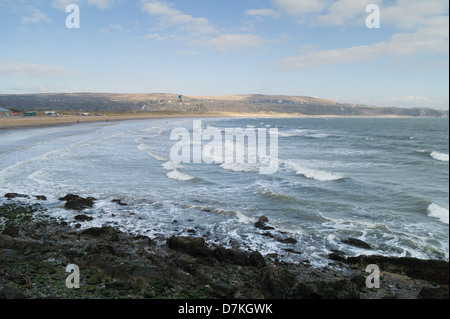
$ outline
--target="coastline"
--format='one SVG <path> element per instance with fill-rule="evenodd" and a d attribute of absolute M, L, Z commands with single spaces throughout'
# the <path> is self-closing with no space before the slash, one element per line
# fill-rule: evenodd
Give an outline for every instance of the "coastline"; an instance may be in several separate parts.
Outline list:
<path fill-rule="evenodd" d="M 69 226 L 72 216 L 78 214 L 75 219 L 79 224 L 90 222 L 82 213 L 83 207 L 93 202 L 94 198 L 84 198 L 69 194 L 59 200 L 66 201 L 67 219 L 58 219 L 48 216 L 42 205 L 47 197 L 16 194 L 6 194 L 7 199 L 0 208 L 0 216 L 3 221 L 0 226 L 0 298 L 13 299 L 23 298 L 38 299 L 259 299 L 448 299 L 448 262 L 440 260 L 424 260 L 376 256 L 345 257 L 338 253 L 331 254 L 329 266 L 322 268 L 313 268 L 305 259 L 297 264 L 287 263 L 270 256 L 262 256 L 258 251 L 248 252 L 237 248 L 229 249 L 218 246 L 208 246 L 202 237 L 189 237 L 151 238 L 137 234 L 122 233 L 111 226 L 81 230 Z M 370 264 L 377 264 L 381 267 L 380 288 L 376 289 L 366 287 L 366 267 Z M 80 270 L 80 289 L 70 289 L 66 288 L 66 268 L 68 264 L 76 264 Z M 37 198 L 26 204 L 16 201 L 17 197 Z"/>
<path fill-rule="evenodd" d="M 93 123 L 112 122 L 132 120 L 166 119 L 181 118 L 413 118 L 406 116 L 389 115 L 373 116 L 351 116 L 319 115 L 311 116 L 294 113 L 278 113 L 270 112 L 248 113 L 226 112 L 212 112 L 202 113 L 180 112 L 154 112 L 156 113 L 126 114 L 112 114 L 101 116 L 85 116 L 69 115 L 62 117 L 39 116 L 35 117 L 10 117 L 0 118 L 0 132 L 5 130 L 16 129 L 46 127 L 73 125 L 84 123 Z"/>

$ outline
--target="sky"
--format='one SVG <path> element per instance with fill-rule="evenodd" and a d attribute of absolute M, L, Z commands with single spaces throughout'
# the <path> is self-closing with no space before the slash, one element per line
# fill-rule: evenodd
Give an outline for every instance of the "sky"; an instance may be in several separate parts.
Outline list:
<path fill-rule="evenodd" d="M 193 96 L 243 94 L 271 94 L 309 96 L 329 99 L 343 103 L 406 107 L 426 107 L 449 110 L 449 4 L 447 0 L 170 0 L 0 0 L 0 94 L 95 92 L 122 93 L 169 93 Z M 71 3 L 79 7 L 80 28 L 67 28 L 66 21 L 73 12 L 65 9 Z M 374 11 L 365 11 L 370 4 L 375 4 L 379 10 L 379 28 L 368 28 L 367 21 L 376 23 Z"/>

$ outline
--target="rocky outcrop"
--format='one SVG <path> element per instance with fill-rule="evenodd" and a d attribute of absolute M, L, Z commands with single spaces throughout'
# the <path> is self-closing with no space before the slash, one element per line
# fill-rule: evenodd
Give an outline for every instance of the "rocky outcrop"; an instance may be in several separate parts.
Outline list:
<path fill-rule="evenodd" d="M 102 239 L 102 240 L 114 242 L 119 241 L 119 237 L 116 230 L 112 227 L 108 226 L 109 227 L 95 228 L 90 228 L 85 230 L 81 232 L 81 235 Z"/>
<path fill-rule="evenodd" d="M 360 267 L 364 269 L 369 265 L 374 264 L 378 266 L 382 272 L 391 272 L 405 275 L 411 278 L 424 280 L 443 285 L 448 285 L 449 281 L 449 264 L 447 261 L 435 260 L 424 260 L 413 258 L 404 257 L 404 258 L 377 256 L 367 256 L 363 255 L 356 257 L 350 257 L 346 258 L 345 262 L 351 265 Z"/>
<path fill-rule="evenodd" d="M 213 245 L 208 245 L 203 237 L 171 237 L 167 239 L 122 233 L 111 227 L 89 228 L 82 231 L 70 228 L 67 222 L 49 218 L 32 219 L 23 217 L 32 215 L 35 208 L 9 203 L 0 207 L 0 216 L 6 221 L 0 228 L 0 298 L 79 298 L 88 299 L 151 298 L 190 299 L 205 298 L 274 299 L 305 299 L 412 298 L 435 299 L 448 297 L 448 286 L 435 284 L 421 279 L 411 279 L 407 276 L 420 277 L 416 272 L 424 272 L 427 267 L 434 272 L 422 277 L 435 282 L 445 282 L 444 270 L 448 271 L 448 263 L 438 261 L 398 260 L 377 256 L 366 256 L 347 258 L 340 252 L 333 252 L 344 261 L 341 268 L 332 263 L 331 267 L 315 268 L 304 263 L 292 264 L 281 262 L 268 256 L 264 257 L 258 252 L 250 252 Z M 367 275 L 364 271 L 367 263 L 379 264 L 382 274 L 382 289 L 368 289 L 365 284 Z M 81 273 L 79 290 L 67 289 L 64 284 L 68 275 L 65 271 L 67 264 L 78 264 Z"/>
<path fill-rule="evenodd" d="M 4 195 L 4 197 L 10 200 L 12 199 L 19 198 L 28 198 L 29 196 L 27 195 L 15 193 L 8 193 Z"/>
<path fill-rule="evenodd" d="M 81 211 L 87 208 L 92 208 L 96 199 L 92 197 L 84 198 L 77 195 L 69 194 L 68 194 L 64 197 L 58 199 L 62 201 L 67 201 L 64 207 L 67 209 Z"/>
<path fill-rule="evenodd" d="M 266 230 L 273 230 L 276 228 L 269 226 L 267 226 L 267 224 L 269 221 L 268 217 L 264 216 L 261 216 L 255 224 L 255 227 L 259 229 Z"/>
<path fill-rule="evenodd" d="M 360 248 L 367 249 L 369 250 L 373 248 L 370 245 L 363 241 L 353 238 L 349 238 L 341 241 L 343 242 L 343 243 Z"/>
<path fill-rule="evenodd" d="M 205 241 L 203 238 L 189 237 L 180 237 L 172 236 L 167 241 L 168 247 L 174 250 L 182 252 L 197 258 L 213 258 L 223 264 L 233 264 L 242 266 L 263 267 L 266 265 L 264 258 L 259 252 L 254 252 L 248 253 L 238 249 L 229 249 L 222 247 L 211 248 L 207 246 Z"/>

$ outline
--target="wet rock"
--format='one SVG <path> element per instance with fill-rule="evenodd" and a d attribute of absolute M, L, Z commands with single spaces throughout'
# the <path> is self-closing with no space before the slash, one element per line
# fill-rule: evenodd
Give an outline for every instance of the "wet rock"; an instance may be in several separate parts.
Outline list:
<path fill-rule="evenodd" d="M 300 254 L 298 255 L 302 254 L 302 253 L 293 249 L 292 249 L 288 248 L 290 249 L 285 249 L 283 250 L 289 253 L 296 254 Z"/>
<path fill-rule="evenodd" d="M 8 199 L 21 198 L 29 198 L 29 196 L 27 195 L 15 193 L 8 193 L 3 196 Z"/>
<path fill-rule="evenodd" d="M 23 293 L 22 291 L 17 288 L 8 286 L 0 286 L 0 299 L 26 299 L 26 297 Z"/>
<path fill-rule="evenodd" d="M 345 261 L 349 264 L 358 266 L 364 269 L 369 265 L 374 264 L 378 266 L 382 272 L 390 272 L 405 275 L 411 278 L 424 280 L 444 285 L 448 285 L 449 281 L 449 264 L 447 261 L 439 260 L 422 260 L 414 258 L 406 257 L 401 258 L 397 257 L 389 257 L 373 255 L 374 256 L 367 256 L 363 255 L 356 257 L 348 257 Z"/>
<path fill-rule="evenodd" d="M 218 283 L 213 286 L 212 289 L 213 296 L 220 299 L 232 299 L 234 298 L 237 291 L 237 289 L 228 284 L 224 283 Z"/>
<path fill-rule="evenodd" d="M 283 239 L 282 242 L 288 244 L 296 244 L 297 242 L 297 240 L 293 238 L 285 238 L 287 239 Z"/>
<path fill-rule="evenodd" d="M 112 227 L 108 226 L 109 227 L 95 228 L 90 228 L 85 230 L 81 232 L 81 235 L 84 235 L 99 238 L 107 241 L 111 241 L 116 242 L 114 241 L 119 241 L 119 237 L 116 230 Z"/>
<path fill-rule="evenodd" d="M 73 218 L 77 221 L 85 222 L 86 221 L 91 221 L 95 218 L 86 215 L 80 214 L 82 215 L 78 215 Z"/>
<path fill-rule="evenodd" d="M 214 255 L 215 259 L 222 263 L 236 264 L 238 265 L 245 266 L 249 265 L 249 258 L 246 252 L 240 250 L 234 249 L 227 249 L 223 247 L 219 247 L 215 249 L 214 250 Z"/>
<path fill-rule="evenodd" d="M 64 197 L 63 197 L 58 200 L 65 201 L 66 201 L 65 208 L 68 209 L 80 211 L 84 210 L 84 209 L 93 207 L 95 199 L 94 197 L 83 198 L 77 195 L 69 194 Z"/>
<path fill-rule="evenodd" d="M 211 251 L 207 247 L 204 238 L 198 237 L 181 237 L 171 236 L 167 241 L 169 248 L 178 251 L 189 254 L 194 257 L 207 257 L 211 256 Z"/>
<path fill-rule="evenodd" d="M 372 247 L 370 245 L 363 241 L 353 238 L 349 238 L 341 241 L 344 243 L 353 246 L 365 249 L 372 249 Z"/>
<path fill-rule="evenodd" d="M 328 259 L 339 262 L 346 263 L 347 261 L 347 259 L 342 252 L 331 252 L 327 257 Z"/>
<path fill-rule="evenodd" d="M 266 230 L 272 230 L 275 228 L 270 226 L 265 225 L 269 222 L 269 219 L 265 216 L 261 216 L 255 224 L 255 227 L 259 229 Z"/>
<path fill-rule="evenodd" d="M 262 284 L 261 291 L 265 298 L 270 299 L 284 299 L 291 298 L 295 293 L 296 276 L 288 271 L 276 268 L 267 267 L 262 270 L 261 277 L 260 279 Z"/>
<path fill-rule="evenodd" d="M 437 288 L 430 288 L 424 287 L 419 294 L 419 299 L 449 299 L 449 287 L 448 285 L 444 285 Z"/>
<path fill-rule="evenodd" d="M 113 199 L 112 202 L 116 203 L 121 206 L 128 206 L 128 204 L 124 203 L 119 199 Z"/>
<path fill-rule="evenodd" d="M 119 290 L 131 290 L 132 288 L 132 287 L 131 283 L 127 282 L 109 282 L 111 283 L 106 283 L 105 286 L 106 289 Z"/>
<path fill-rule="evenodd" d="M 38 195 L 34 197 L 38 200 L 45 201 L 47 200 L 47 197 L 42 195 Z"/>
<path fill-rule="evenodd" d="M 2 233 L 2 235 L 5 235 L 13 237 L 18 237 L 19 235 L 19 231 L 20 229 L 16 226 L 12 224 L 7 224 L 4 229 Z"/>
<path fill-rule="evenodd" d="M 263 256 L 258 252 L 251 252 L 249 256 L 248 255 L 248 260 L 249 266 L 260 268 L 262 268 L 266 266 L 266 262 Z"/>
<path fill-rule="evenodd" d="M 300 283 L 297 289 L 297 298 L 302 299 L 360 299 L 361 297 L 359 290 L 356 284 L 351 281 L 347 279 L 343 279 L 331 282 L 319 281 L 312 282 Z"/>

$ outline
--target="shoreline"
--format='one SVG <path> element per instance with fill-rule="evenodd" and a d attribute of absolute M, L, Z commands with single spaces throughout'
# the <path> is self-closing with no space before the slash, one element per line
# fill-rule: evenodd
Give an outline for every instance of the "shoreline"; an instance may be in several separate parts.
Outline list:
<path fill-rule="evenodd" d="M 448 299 L 448 262 L 441 260 L 425 260 L 377 256 L 346 257 L 338 253 L 329 254 L 329 266 L 314 269 L 306 260 L 296 264 L 284 262 L 270 256 L 263 256 L 257 251 L 247 251 L 207 245 L 203 237 L 180 237 L 172 236 L 163 240 L 130 233 L 123 233 L 110 226 L 80 229 L 70 227 L 71 217 L 57 219 L 48 215 L 42 205 L 47 197 L 15 194 L 6 194 L 7 199 L 0 207 L 0 216 L 3 221 L 0 226 L 0 298 L 15 299 L 19 298 L 42 299 L 187 299 L 440 299 Z M 61 199 L 69 217 L 78 214 L 74 219 L 80 224 L 89 222 L 82 210 L 96 199 L 69 194 Z M 65 286 L 67 275 L 65 269 L 68 264 L 76 264 L 80 270 L 80 289 L 69 289 Z M 381 272 L 379 289 L 368 288 L 366 268 L 369 264 L 379 265 Z M 26 196 L 37 198 L 26 205 L 14 199 Z"/>
<path fill-rule="evenodd" d="M 391 115 L 369 116 L 348 116 L 326 115 L 316 115 L 312 116 L 300 114 L 263 112 L 257 113 L 216 112 L 201 113 L 165 112 L 156 112 L 158 113 L 140 114 L 113 114 L 101 116 L 87 116 L 67 115 L 63 117 L 51 117 L 47 116 L 27 117 L 10 117 L 0 118 L 0 132 L 5 130 L 29 128 L 55 127 L 73 125 L 85 123 L 90 123 L 115 122 L 131 120 L 165 119 L 188 118 L 416 118 L 414 117 Z"/>

